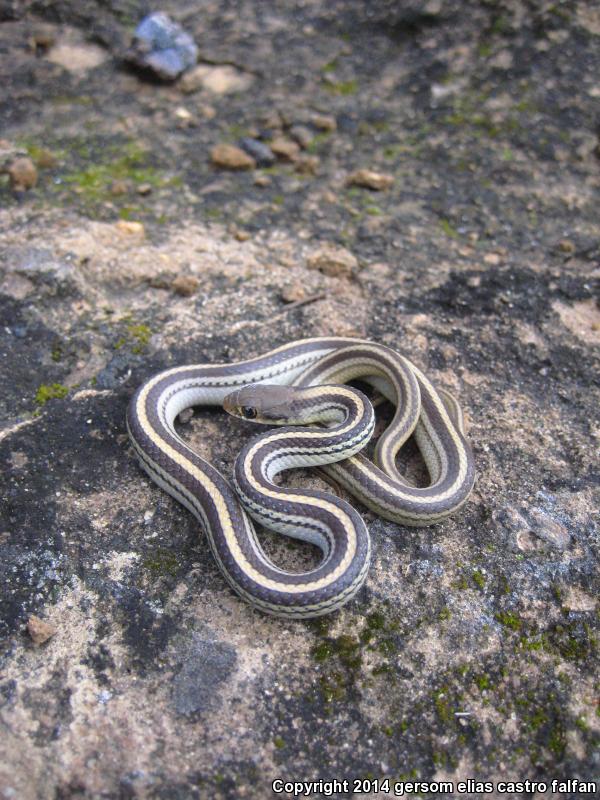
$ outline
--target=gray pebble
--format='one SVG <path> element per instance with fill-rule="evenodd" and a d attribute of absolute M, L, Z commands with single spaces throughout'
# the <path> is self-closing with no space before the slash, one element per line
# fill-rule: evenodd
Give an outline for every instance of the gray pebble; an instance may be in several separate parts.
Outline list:
<path fill-rule="evenodd" d="M 143 69 L 147 69 L 163 80 L 175 80 L 187 69 L 196 63 L 198 55 L 198 49 L 192 37 L 173 21 L 164 12 L 156 12 L 148 15 L 141 21 L 136 29 L 132 46 L 129 56 L 130 61 Z"/>
<path fill-rule="evenodd" d="M 270 166 L 276 161 L 276 157 L 268 146 L 262 142 L 256 139 L 245 137 L 239 141 L 239 146 L 247 153 L 254 158 L 258 166 Z"/>

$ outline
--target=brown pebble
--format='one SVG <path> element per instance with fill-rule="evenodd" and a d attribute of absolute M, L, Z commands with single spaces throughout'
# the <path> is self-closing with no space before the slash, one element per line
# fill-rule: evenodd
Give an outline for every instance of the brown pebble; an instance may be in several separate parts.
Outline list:
<path fill-rule="evenodd" d="M 501 261 L 500 255 L 497 253 L 488 253 L 484 255 L 483 260 L 486 264 L 495 265 L 499 265 Z"/>
<path fill-rule="evenodd" d="M 35 645 L 41 645 L 51 638 L 57 632 L 55 627 L 45 621 L 34 615 L 31 615 L 28 620 L 27 625 L 27 630 L 32 640 Z"/>
<path fill-rule="evenodd" d="M 316 175 L 320 162 L 319 156 L 302 154 L 299 158 L 295 165 L 295 171 L 304 175 Z"/>
<path fill-rule="evenodd" d="M 331 115 L 314 115 L 311 119 L 312 124 L 319 130 L 329 132 L 334 132 L 337 128 L 337 123 L 335 117 Z"/>
<path fill-rule="evenodd" d="M 300 153 L 300 147 L 296 142 L 284 137 L 277 137 L 268 143 L 271 150 L 280 160 L 291 162 L 297 161 Z"/>
<path fill-rule="evenodd" d="M 295 142 L 303 149 L 307 149 L 310 145 L 314 138 L 314 134 L 310 129 L 303 125 L 293 125 L 289 131 L 290 135 Z"/>
<path fill-rule="evenodd" d="M 256 165 L 255 161 L 250 155 L 240 148 L 236 146 L 228 144 L 219 144 L 212 148 L 210 155 L 211 160 L 214 165 L 223 169 L 238 170 L 247 170 L 254 169 Z"/>
<path fill-rule="evenodd" d="M 116 180 L 111 183 L 110 187 L 110 191 L 111 195 L 115 196 L 119 196 L 129 193 L 130 186 L 128 182 L 124 180 Z"/>
<path fill-rule="evenodd" d="M 394 177 L 389 174 L 380 173 L 367 169 L 360 169 L 348 175 L 347 184 L 377 191 L 388 189 L 394 183 Z"/>
<path fill-rule="evenodd" d="M 575 253 L 576 248 L 574 243 L 570 240 L 566 239 L 562 239 L 564 240 L 559 241 L 557 245 L 558 250 L 563 253 L 571 255 L 571 254 Z"/>
<path fill-rule="evenodd" d="M 307 265 L 309 269 L 314 269 L 318 270 L 324 274 L 333 277 L 350 277 L 356 270 L 358 266 L 358 262 L 355 256 L 349 251 L 344 248 L 331 245 L 325 245 L 314 252 L 307 258 Z"/>
<path fill-rule="evenodd" d="M 196 278 L 192 276 L 180 275 L 173 280 L 171 284 L 171 289 L 177 294 L 183 297 L 190 297 L 195 294 L 201 282 Z"/>
<path fill-rule="evenodd" d="M 146 196 L 152 193 L 153 189 L 152 185 L 147 183 L 141 183 L 137 188 L 137 193 L 142 196 Z"/>
<path fill-rule="evenodd" d="M 242 242 L 249 240 L 251 237 L 251 232 L 241 229 L 237 229 L 234 233 L 234 237 L 237 241 Z"/>
<path fill-rule="evenodd" d="M 254 179 L 254 184 L 259 187 L 263 188 L 269 186 L 272 182 L 268 175 L 262 174 L 258 174 Z"/>
<path fill-rule="evenodd" d="M 145 229 L 143 223 L 135 221 L 121 220 L 114 224 L 119 232 L 129 236 L 136 236 L 143 237 L 145 234 Z"/>
<path fill-rule="evenodd" d="M 8 167 L 7 172 L 9 176 L 11 188 L 15 191 L 21 191 L 28 190 L 36 186 L 38 174 L 37 170 L 31 158 L 25 156 L 15 159 Z"/>
<path fill-rule="evenodd" d="M 280 295 L 282 300 L 286 303 L 291 303 L 300 301 L 306 298 L 307 295 L 305 287 L 299 282 L 293 282 L 282 287 Z"/>

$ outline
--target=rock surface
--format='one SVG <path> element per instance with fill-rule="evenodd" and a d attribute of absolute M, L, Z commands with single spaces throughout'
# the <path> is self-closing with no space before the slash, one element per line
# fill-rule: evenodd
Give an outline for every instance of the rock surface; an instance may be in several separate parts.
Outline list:
<path fill-rule="evenodd" d="M 166 2 L 163 9 L 195 37 L 207 66 L 254 76 L 244 89 L 219 93 L 202 84 L 182 102 L 181 85 L 152 85 L 122 66 L 121 54 L 147 4 L 98 0 L 4 4 L 0 49 L 10 65 L 0 86 L 0 151 L 29 157 L 39 170 L 35 187 L 15 193 L 7 174 L 0 175 L 0 462 L 1 678 L 0 797 L 27 800 L 142 798 L 157 800 L 269 798 L 273 779 L 508 780 L 592 779 L 598 775 L 598 478 L 600 338 L 597 117 L 600 25 L 595 3 L 344 0 L 334 2 Z M 374 542 L 373 566 L 363 590 L 342 612 L 315 623 L 283 622 L 255 613 L 225 585 L 195 519 L 141 473 L 128 442 L 123 412 L 136 386 L 155 371 L 179 364 L 247 358 L 294 339 L 329 334 L 362 336 L 396 347 L 461 400 L 479 471 L 475 492 L 460 514 L 433 529 L 406 529 L 364 514 Z M 215 170 L 207 155 L 220 142 L 291 140 L 303 128 L 303 156 L 318 158 L 316 175 L 283 160 L 255 172 Z M 182 436 L 227 475 L 250 429 L 216 410 L 200 410 L 180 421 Z M 266 533 L 260 539 L 277 564 L 300 571 L 319 559 L 311 549 Z M 81 69 L 70 71 L 46 56 L 76 28 Z M 366 166 L 395 180 L 378 194 L 346 183 L 347 175 Z M 348 253 L 347 270 L 309 269 L 309 257 L 329 244 Z M 37 647 L 26 628 L 33 614 L 56 632 Z M 423 475 L 409 448 L 400 463 L 416 479 Z M 315 475 L 291 475 L 290 485 L 323 486 Z M 119 180 L 129 188 L 123 195 L 110 191 Z"/>

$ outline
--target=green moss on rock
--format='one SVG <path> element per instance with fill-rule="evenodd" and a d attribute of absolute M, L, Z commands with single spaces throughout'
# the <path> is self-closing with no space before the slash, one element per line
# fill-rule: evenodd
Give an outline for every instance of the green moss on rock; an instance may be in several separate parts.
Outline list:
<path fill-rule="evenodd" d="M 52 384 L 43 384 L 39 386 L 35 396 L 35 403 L 40 407 L 46 404 L 50 399 L 60 399 L 65 398 L 69 391 L 68 387 L 58 383 L 54 383 Z"/>

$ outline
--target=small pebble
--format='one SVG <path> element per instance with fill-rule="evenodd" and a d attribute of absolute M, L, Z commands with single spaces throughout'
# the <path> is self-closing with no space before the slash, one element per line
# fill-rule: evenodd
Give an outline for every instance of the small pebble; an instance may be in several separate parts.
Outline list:
<path fill-rule="evenodd" d="M 37 179 L 38 175 L 37 170 L 31 158 L 24 156 L 13 160 L 6 170 L 9 176 L 11 188 L 15 191 L 25 191 L 33 188 L 37 183 Z"/>
<path fill-rule="evenodd" d="M 300 174 L 309 175 L 316 175 L 320 162 L 319 156 L 313 155 L 301 154 L 296 163 L 295 164 L 295 171 Z"/>
<path fill-rule="evenodd" d="M 194 115 L 189 110 L 184 107 L 177 107 L 173 113 L 177 121 L 177 127 L 180 129 L 185 130 L 189 128 L 196 127 L 198 123 Z"/>
<path fill-rule="evenodd" d="M 290 135 L 299 146 L 303 149 L 307 149 L 310 145 L 314 138 L 313 132 L 305 126 L 301 125 L 295 125 L 289 130 Z"/>
<path fill-rule="evenodd" d="M 128 193 L 130 188 L 128 182 L 124 180 L 114 180 L 110 186 L 110 191 L 111 195 L 116 196 L 120 196 Z"/>
<path fill-rule="evenodd" d="M 335 117 L 331 115 L 314 115 L 311 119 L 312 124 L 320 131 L 331 132 L 335 131 L 337 128 L 337 123 Z"/>
<path fill-rule="evenodd" d="M 570 255 L 574 254 L 576 249 L 575 244 L 571 240 L 567 239 L 562 239 L 564 240 L 559 241 L 557 245 L 557 249 L 562 253 Z"/>
<path fill-rule="evenodd" d="M 253 158 L 258 166 L 264 167 L 272 165 L 276 160 L 276 158 L 270 147 L 256 139 L 247 137 L 240 140 L 239 144 L 241 148 Z"/>
<path fill-rule="evenodd" d="M 45 621 L 34 615 L 31 615 L 28 620 L 27 625 L 27 630 L 34 644 L 39 646 L 54 636 L 57 631 L 55 627 Z"/>
<path fill-rule="evenodd" d="M 152 193 L 153 189 L 152 185 L 147 183 L 141 183 L 137 188 L 137 193 L 142 196 L 146 196 Z"/>
<path fill-rule="evenodd" d="M 174 116 L 178 119 L 186 122 L 192 119 L 192 114 L 188 109 L 183 106 L 178 106 L 174 111 Z"/>
<path fill-rule="evenodd" d="M 194 413 L 194 408 L 187 408 L 182 411 L 178 416 L 178 422 L 184 425 L 189 423 L 193 417 Z"/>
<path fill-rule="evenodd" d="M 198 50 L 193 38 L 163 12 L 156 12 L 148 15 L 140 22 L 136 29 L 130 52 L 128 56 L 130 61 L 140 68 L 149 70 L 162 80 L 171 81 L 175 80 L 187 69 L 195 65 L 197 60 Z"/>
<path fill-rule="evenodd" d="M 219 144 L 212 148 L 210 155 L 210 159 L 214 165 L 222 169 L 239 170 L 247 170 L 254 169 L 256 165 L 255 159 L 242 149 L 236 146 L 228 144 Z"/>
<path fill-rule="evenodd" d="M 194 276 L 181 275 L 178 276 L 172 281 L 171 286 L 172 291 L 176 294 L 183 297 L 190 297 L 195 294 L 201 282 Z"/>
<path fill-rule="evenodd" d="M 300 153 L 300 148 L 297 143 L 284 137 L 277 137 L 271 141 L 270 146 L 271 150 L 279 159 L 290 162 L 296 161 Z"/>
<path fill-rule="evenodd" d="M 247 90 L 253 81 L 253 76 L 229 65 L 212 66 L 204 64 L 200 64 L 183 76 L 180 85 L 181 90 L 185 93 L 192 93 L 200 89 L 204 89 L 216 95 L 221 95 L 234 92 L 243 92 Z"/>
<path fill-rule="evenodd" d="M 145 229 L 142 223 L 134 221 L 121 220 L 116 223 L 116 227 L 119 232 L 129 236 L 138 236 L 143 237 L 145 234 Z"/>
<path fill-rule="evenodd" d="M 377 191 L 388 189 L 394 182 L 394 177 L 389 174 L 380 173 L 367 169 L 360 169 L 348 175 L 347 184 Z"/>
<path fill-rule="evenodd" d="M 288 303 L 299 302 L 307 297 L 307 293 L 305 288 L 301 282 L 295 282 L 294 283 L 288 284 L 282 287 L 280 295 L 283 302 Z"/>
<path fill-rule="evenodd" d="M 307 265 L 309 269 L 314 269 L 318 270 L 324 274 L 333 277 L 349 277 L 358 269 L 358 262 L 355 256 L 349 251 L 344 248 L 333 245 L 325 245 L 314 252 L 307 258 Z"/>
<path fill-rule="evenodd" d="M 269 176 L 264 174 L 258 174 L 254 179 L 254 185 L 262 188 L 270 186 L 272 182 Z"/>
<path fill-rule="evenodd" d="M 499 265 L 501 261 L 500 255 L 496 253 L 488 253 L 484 255 L 483 260 L 486 264 L 493 265 Z"/>

